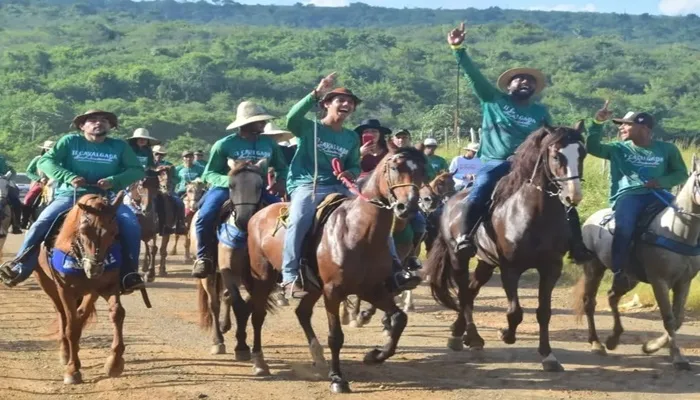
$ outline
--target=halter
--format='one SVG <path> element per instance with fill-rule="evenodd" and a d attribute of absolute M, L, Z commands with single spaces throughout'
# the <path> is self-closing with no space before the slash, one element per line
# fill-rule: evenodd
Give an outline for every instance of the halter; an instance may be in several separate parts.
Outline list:
<path fill-rule="evenodd" d="M 582 182 L 584 181 L 580 174 L 578 175 L 570 177 L 559 177 L 555 176 L 548 167 L 548 163 L 544 163 L 544 170 L 546 179 L 546 183 L 544 188 L 534 183 L 535 178 L 541 161 L 545 158 L 545 154 L 541 154 L 537 159 L 531 178 L 526 182 L 534 187 L 539 191 L 544 193 L 551 197 L 556 197 L 560 195 L 563 189 L 562 184 L 560 183 L 578 179 Z M 545 189 L 551 184 L 558 188 L 557 192 L 553 192 Z M 578 143 L 583 147 L 583 143 L 579 141 Z M 548 157 L 548 147 L 545 151 Z"/>
<path fill-rule="evenodd" d="M 398 203 L 397 198 L 394 193 L 394 189 L 405 187 L 412 187 L 419 191 L 421 189 L 414 182 L 406 183 L 392 184 L 392 172 L 397 172 L 396 168 L 389 168 L 389 161 L 393 161 L 401 155 L 395 154 L 388 161 L 384 163 L 384 170 L 385 178 L 389 187 L 389 191 L 387 200 L 389 200 L 389 204 L 387 205 L 384 204 L 380 198 L 375 200 L 382 205 L 378 205 L 373 202 L 371 203 L 381 207 L 389 209 L 393 209 L 396 205 Z"/>

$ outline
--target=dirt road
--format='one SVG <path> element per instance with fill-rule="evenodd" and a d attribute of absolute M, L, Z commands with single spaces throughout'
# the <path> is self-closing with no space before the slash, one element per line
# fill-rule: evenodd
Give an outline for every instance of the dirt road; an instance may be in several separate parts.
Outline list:
<path fill-rule="evenodd" d="M 436 306 L 425 286 L 417 291 L 416 312 L 409 315 L 409 324 L 400 343 L 398 353 L 384 365 L 367 367 L 361 361 L 364 353 L 384 341 L 377 318 L 364 328 L 345 328 L 346 335 L 342 366 L 356 397 L 371 399 L 464 399 L 479 396 L 484 399 L 615 399 L 700 398 L 700 319 L 690 316 L 680 331 L 679 341 L 695 369 L 691 372 L 674 372 L 666 352 L 651 356 L 641 354 L 641 342 L 658 335 L 663 329 L 657 312 L 649 309 L 626 314 L 621 347 L 606 357 L 589 354 L 584 325 L 577 325 L 570 311 L 570 288 L 560 288 L 555 291 L 551 332 L 555 353 L 566 369 L 563 373 L 542 373 L 537 351 L 536 290 L 521 289 L 521 299 L 526 314 L 515 345 L 508 346 L 497 340 L 496 329 L 505 325 L 505 301 L 496 277 L 489 287 L 484 288 L 478 301 L 476 319 L 486 343 L 484 352 L 454 352 L 445 348 L 453 313 Z M 250 363 L 234 361 L 231 354 L 215 356 L 209 354 L 209 337 L 197 328 L 194 285 L 180 257 L 172 257 L 169 266 L 170 276 L 153 283 L 149 291 L 154 308 L 147 311 L 137 295 L 124 298 L 127 315 L 125 326 L 126 348 L 126 368 L 122 378 L 110 379 L 103 374 L 102 368 L 112 336 L 104 302 L 98 302 L 98 321 L 84 333 L 81 348 L 84 384 L 76 386 L 63 386 L 57 344 L 50 335 L 54 313 L 49 300 L 32 280 L 13 291 L 0 287 L 0 399 L 133 399 L 314 399 L 331 397 L 325 369 L 317 370 L 312 367 L 303 334 L 290 307 L 283 308 L 267 319 L 263 336 L 265 354 L 273 376 L 265 378 L 252 377 Z M 611 329 L 611 319 L 600 298 L 599 328 L 603 339 Z M 314 316 L 314 327 L 324 344 L 327 328 L 324 312 L 319 308 Z M 6 245 L 5 258 L 17 248 L 19 238 L 11 237 Z M 233 336 L 226 336 L 229 352 L 234 348 Z"/>

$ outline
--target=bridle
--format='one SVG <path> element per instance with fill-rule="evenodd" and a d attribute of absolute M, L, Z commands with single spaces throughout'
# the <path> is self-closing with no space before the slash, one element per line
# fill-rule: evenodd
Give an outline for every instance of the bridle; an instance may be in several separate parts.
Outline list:
<path fill-rule="evenodd" d="M 387 183 L 388 189 L 388 193 L 386 198 L 388 205 L 382 198 L 374 198 L 369 200 L 370 203 L 380 208 L 391 210 L 395 208 L 398 203 L 398 199 L 394 192 L 395 189 L 406 187 L 411 187 L 419 191 L 420 187 L 413 182 L 407 183 L 392 183 L 398 180 L 398 167 L 389 165 L 398 158 L 405 157 L 403 154 L 396 154 L 392 156 L 384 163 L 383 174 Z"/>
<path fill-rule="evenodd" d="M 531 178 L 526 182 L 530 185 L 534 187 L 539 191 L 544 193 L 551 197 L 558 197 L 561 193 L 563 189 L 562 183 L 579 179 L 582 183 L 584 180 L 581 174 L 569 177 L 567 176 L 561 177 L 557 176 L 552 173 L 548 162 L 544 162 L 544 158 L 549 158 L 549 149 L 554 145 L 551 145 L 542 151 L 536 162 Z M 544 187 L 536 184 L 534 182 L 540 163 L 544 164 L 543 168 L 546 180 Z M 551 186 L 556 187 L 556 192 L 547 189 Z M 578 144 L 583 147 L 584 145 L 581 141 L 577 141 Z"/>

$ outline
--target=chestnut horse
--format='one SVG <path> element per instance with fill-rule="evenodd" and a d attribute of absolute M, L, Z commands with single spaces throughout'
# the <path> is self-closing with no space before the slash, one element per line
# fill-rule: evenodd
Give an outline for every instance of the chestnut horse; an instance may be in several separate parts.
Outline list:
<path fill-rule="evenodd" d="M 149 175 L 138 183 L 136 187 L 131 191 L 130 199 L 136 206 L 136 214 L 141 228 L 141 239 L 145 246 L 145 254 L 142 266 L 142 270 L 148 282 L 153 282 L 155 279 L 155 260 L 158 249 L 156 242 L 159 229 L 159 220 L 156 208 L 159 194 L 159 180 L 157 176 Z M 160 271 L 162 275 L 166 271 Z"/>
<path fill-rule="evenodd" d="M 78 354 L 80 340 L 83 328 L 95 313 L 95 303 L 99 297 L 105 298 L 109 304 L 110 318 L 114 326 L 114 334 L 110 355 L 107 359 L 104 366 L 105 373 L 111 377 L 117 377 L 123 372 L 124 366 L 123 354 L 125 349 L 122 329 L 125 316 L 125 311 L 120 301 L 120 289 L 119 268 L 105 269 L 108 250 L 115 241 L 118 234 L 116 213 L 124 195 L 122 190 L 111 203 L 104 197 L 93 194 L 83 195 L 77 203 L 67 214 L 52 248 L 75 257 L 82 272 L 61 275 L 51 267 L 49 250 L 43 244 L 39 256 L 39 268 L 33 273 L 39 284 L 54 303 L 58 318 L 61 365 L 65 366 L 64 377 L 64 384 L 77 384 L 83 382 L 80 370 L 81 364 Z"/>
<path fill-rule="evenodd" d="M 301 299 L 295 312 L 306 336 L 315 365 L 324 365 L 323 350 L 311 325 L 313 306 L 323 296 L 329 325 L 328 341 L 332 358 L 330 367 L 331 391 L 348 393 L 350 389 L 340 370 L 340 353 L 344 340 L 339 312 L 340 303 L 353 293 L 391 315 L 391 337 L 382 349 L 375 349 L 366 354 L 364 361 L 368 364 L 381 363 L 393 355 L 407 321 L 407 316 L 396 305 L 392 294 L 386 284 L 391 275 L 392 262 L 387 243 L 390 238 L 393 216 L 403 219 L 410 218 L 418 209 L 418 192 L 424 181 L 425 156 L 414 148 L 398 149 L 389 143 L 389 152 L 381 161 L 361 190 L 361 195 L 342 202 L 330 215 L 311 240 L 307 253 L 309 262 L 317 269 L 321 288 L 306 287 L 307 294 Z M 248 247 L 250 259 L 250 270 L 243 277 L 249 296 L 254 334 L 253 357 L 255 373 L 260 375 L 269 374 L 269 369 L 264 359 L 261 344 L 262 325 L 271 303 L 271 295 L 276 287 L 282 260 L 282 253 L 286 229 L 278 221 L 288 203 L 270 205 L 254 215 L 248 226 Z"/>
<path fill-rule="evenodd" d="M 194 215 L 197 211 L 199 202 L 206 190 L 206 184 L 198 178 L 186 184 L 185 191 L 185 196 L 183 200 L 185 207 L 185 225 L 187 232 L 184 236 L 184 253 L 185 251 L 184 261 L 188 263 L 193 261 L 191 255 L 191 240 L 190 229 L 194 220 Z M 170 252 L 171 257 L 178 254 L 177 249 L 179 239 L 182 235 L 175 235 L 175 239 Z"/>
<path fill-rule="evenodd" d="M 562 259 L 569 247 L 570 229 L 567 221 L 566 208 L 578 204 L 582 198 L 581 179 L 585 154 L 581 121 L 576 128 L 546 126 L 532 133 L 518 148 L 511 167 L 511 172 L 499 182 L 493 196 L 490 215 L 484 217 L 485 222 L 478 227 L 475 238 L 478 245 L 478 263 L 471 283 L 469 273 L 469 260 L 454 252 L 454 239 L 461 234 L 461 217 L 464 213 L 463 200 L 468 191 L 459 192 L 448 201 L 442 216 L 440 233 L 424 267 L 429 278 L 433 297 L 441 304 L 458 312 L 458 319 L 452 326 L 452 336 L 447 346 L 454 350 L 462 350 L 463 343 L 474 349 L 483 349 L 484 341 L 479 335 L 472 316 L 474 300 L 480 289 L 491 277 L 495 267 L 499 266 L 503 285 L 509 305 L 507 313 L 508 328 L 500 330 L 500 337 L 507 344 L 515 344 L 517 327 L 522 321 L 523 311 L 519 303 L 517 290 L 521 274 L 532 267 L 539 271 L 539 306 L 536 313 L 539 326 L 539 353 L 543 358 L 542 364 L 545 371 L 563 371 L 562 367 L 552 352 L 549 341 L 549 324 L 551 316 L 551 295 L 563 267 Z M 456 285 L 458 302 L 453 297 L 452 290 Z"/>

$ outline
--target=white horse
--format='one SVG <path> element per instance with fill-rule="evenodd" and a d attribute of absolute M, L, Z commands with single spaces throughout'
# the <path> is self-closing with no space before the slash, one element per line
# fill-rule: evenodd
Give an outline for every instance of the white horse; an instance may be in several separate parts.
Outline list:
<path fill-rule="evenodd" d="M 634 257 L 630 258 L 630 264 L 639 261 L 651 285 L 664 323 L 665 333 L 659 337 L 645 343 L 642 348 L 645 353 L 651 354 L 664 347 L 669 347 L 674 367 L 683 370 L 690 369 L 690 364 L 681 353 L 676 341 L 676 332 L 681 327 L 684 317 L 684 308 L 692 280 L 700 269 L 700 256 L 693 255 L 693 249 L 699 247 L 700 231 L 700 165 L 694 154 L 692 165 L 692 173 L 677 196 L 673 205 L 668 207 L 655 217 L 648 228 L 652 235 L 674 241 L 686 246 L 689 251 L 685 255 L 643 242 L 636 245 Z M 575 291 L 575 308 L 579 317 L 586 313 L 589 332 L 589 342 L 594 353 L 605 354 L 606 350 L 599 341 L 594 324 L 594 315 L 596 303 L 596 294 L 605 270 L 612 265 L 612 252 L 611 247 L 613 236 L 607 226 L 601 226 L 601 222 L 612 212 L 609 208 L 597 212 L 587 219 L 583 227 L 584 242 L 597 256 L 594 260 L 583 265 L 584 275 L 580 280 Z M 638 280 L 632 273 L 627 273 L 632 283 L 629 288 L 621 288 L 613 287 L 607 295 L 614 320 L 613 334 L 606 341 L 607 350 L 615 349 L 623 332 L 618 307 L 620 298 L 637 284 Z M 669 299 L 669 290 L 673 290 L 673 304 Z"/>

